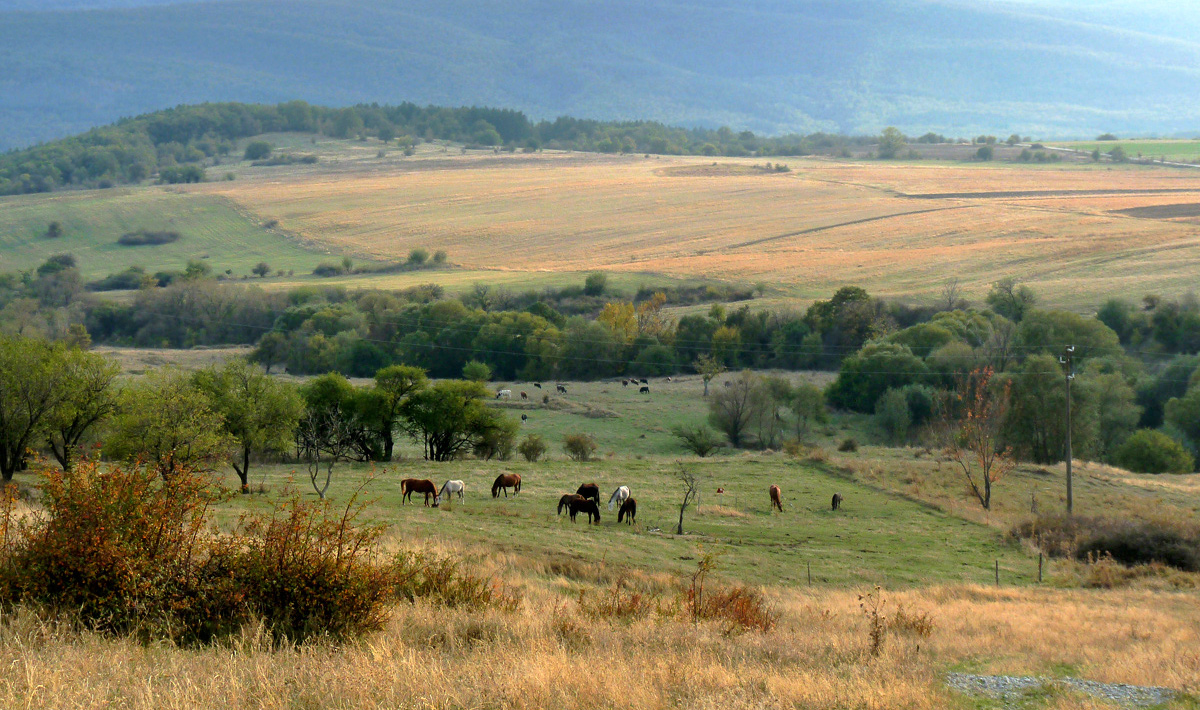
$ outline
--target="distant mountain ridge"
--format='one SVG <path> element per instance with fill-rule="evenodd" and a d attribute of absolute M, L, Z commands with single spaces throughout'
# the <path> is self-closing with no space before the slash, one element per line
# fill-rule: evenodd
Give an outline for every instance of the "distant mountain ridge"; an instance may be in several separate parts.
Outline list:
<path fill-rule="evenodd" d="M 30 13 L 31 0 L 9 0 L 0 12 L 0 149 L 24 146 L 170 105 L 208 101 L 276 102 L 296 98 L 327 105 L 408 100 L 443 105 L 489 105 L 519 109 L 537 119 L 566 114 L 604 119 L 649 119 L 677 125 L 726 126 L 764 133 L 827 131 L 874 133 L 889 124 L 913 134 L 930 130 L 956 137 L 988 133 L 1088 137 L 1103 131 L 1170 134 L 1200 130 L 1200 47 L 1196 9 L 1172 19 L 1169 3 L 1151 2 L 1144 13 L 1118 4 L 1069 0 L 1043 5 L 921 0 L 747 0 L 737 4 L 707 0 L 589 2 L 585 0 L 377 0 L 369 4 L 350 0 L 194 0 L 164 4 L 155 0 L 49 0 Z"/>

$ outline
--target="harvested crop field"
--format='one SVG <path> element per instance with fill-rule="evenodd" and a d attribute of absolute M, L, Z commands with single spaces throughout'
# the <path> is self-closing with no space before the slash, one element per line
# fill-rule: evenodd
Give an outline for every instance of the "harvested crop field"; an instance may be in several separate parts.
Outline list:
<path fill-rule="evenodd" d="M 450 157 L 388 170 L 343 171 L 209 184 L 189 189 L 228 197 L 264 219 L 275 219 L 288 231 L 340 251 L 378 259 L 400 259 L 412 248 L 445 249 L 454 263 L 470 269 L 530 272 L 579 272 L 593 269 L 765 282 L 799 298 L 818 298 L 847 283 L 865 284 L 880 295 L 919 297 L 936 293 L 948 278 L 961 278 L 969 296 L 979 296 L 997 279 L 1009 275 L 1032 284 L 1051 303 L 1092 308 L 1113 291 L 1184 293 L 1200 265 L 1200 233 L 1180 215 L 1158 212 L 1166 206 L 1200 203 L 1200 171 L 1136 166 L 1121 167 L 845 162 L 816 159 L 782 159 L 789 172 L 769 171 L 752 160 L 547 154 L 506 158 L 470 156 Z"/>

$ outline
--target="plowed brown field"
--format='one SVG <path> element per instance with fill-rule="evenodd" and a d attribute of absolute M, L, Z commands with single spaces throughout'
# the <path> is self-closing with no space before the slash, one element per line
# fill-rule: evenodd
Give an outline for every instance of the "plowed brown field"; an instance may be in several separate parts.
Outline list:
<path fill-rule="evenodd" d="M 802 298 L 818 297 L 844 284 L 859 284 L 880 295 L 915 296 L 936 293 L 947 279 L 960 277 L 970 295 L 979 296 L 994 280 L 1009 275 L 1031 284 L 1052 303 L 1093 307 L 1110 294 L 1183 293 L 1200 277 L 1200 228 L 1184 220 L 1153 218 L 1158 212 L 1119 212 L 1131 208 L 1200 203 L 1200 171 L 1131 167 L 894 164 L 785 159 L 793 171 L 781 174 L 754 168 L 752 160 L 616 157 L 547 154 L 531 156 L 464 156 L 382 169 L 258 177 L 191 188 L 228 197 L 284 228 L 342 251 L 380 258 L 403 258 L 413 246 L 447 250 L 451 261 L 468 268 L 525 271 L 632 271 L 768 282 Z"/>

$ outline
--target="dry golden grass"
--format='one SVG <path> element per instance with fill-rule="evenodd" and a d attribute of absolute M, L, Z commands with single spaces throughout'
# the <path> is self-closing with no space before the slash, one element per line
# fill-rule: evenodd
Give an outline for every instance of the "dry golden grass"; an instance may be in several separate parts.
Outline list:
<path fill-rule="evenodd" d="M 107 346 L 96 346 L 93 350 L 118 364 L 124 375 L 141 375 L 152 369 L 170 365 L 179 367 L 186 370 L 197 370 L 213 365 L 218 365 L 233 357 L 246 357 L 252 349 L 248 347 L 224 347 L 181 349 L 156 349 Z"/>
<path fill-rule="evenodd" d="M 1200 202 L 1200 171 L 1139 167 L 1109 170 L 1075 166 L 848 163 L 814 159 L 784 159 L 794 171 L 775 174 L 753 169 L 751 160 L 625 157 L 550 154 L 533 156 L 443 156 L 404 164 L 268 174 L 188 189 L 227 196 L 256 214 L 338 254 L 346 251 L 384 259 L 404 257 L 415 246 L 448 250 L 451 260 L 469 269 L 529 272 L 573 272 L 597 269 L 761 281 L 780 287 L 792 297 L 818 298 L 847 283 L 867 284 L 879 295 L 932 295 L 951 276 L 961 277 L 969 295 L 979 296 L 1001 275 L 1020 277 L 1062 305 L 1094 305 L 1111 293 L 1158 291 L 1175 295 L 1188 289 L 1200 260 L 1200 238 L 1187 222 L 1140 218 L 1112 212 L 1130 207 Z M 925 199 L 908 196 L 967 192 L 976 195 Z M 1042 195 L 983 196 L 979 193 L 1033 191 Z M 1062 194 L 1080 190 L 1112 193 L 1100 196 Z"/>
<path fill-rule="evenodd" d="M 598 621 L 582 615 L 569 595 L 542 587 L 527 589 L 528 598 L 517 612 L 450 612 L 421 603 L 398 608 L 385 631 L 344 648 L 317 645 L 271 651 L 262 633 L 250 628 L 230 644 L 192 650 L 108 640 L 43 623 L 23 613 L 0 624 L 0 706 L 7 708 L 382 708 L 870 708 L 943 708 L 968 704 L 943 686 L 944 672 L 957 667 L 984 673 L 1071 675 L 1102 681 L 1165 685 L 1193 692 L 1200 687 L 1200 612 L 1194 595 L 1135 592 L 1031 590 L 943 587 L 884 595 L 887 616 L 900 608 L 931 615 L 934 630 L 928 638 L 897 630 L 890 632 L 879 657 L 869 654 L 866 622 L 851 591 L 772 591 L 782 619 L 772 632 L 725 635 L 717 625 L 651 617 L 632 623 Z M 1072 708 L 1108 706 L 1072 696 L 1056 696 L 1043 706 Z"/>

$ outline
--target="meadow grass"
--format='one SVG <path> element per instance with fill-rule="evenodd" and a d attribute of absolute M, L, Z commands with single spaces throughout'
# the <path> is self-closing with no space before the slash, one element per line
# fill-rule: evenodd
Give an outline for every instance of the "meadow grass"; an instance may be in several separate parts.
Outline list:
<path fill-rule="evenodd" d="M 32 269 L 53 254 L 72 253 L 77 259 L 81 273 L 87 278 L 97 278 L 138 264 L 150 272 L 166 269 L 182 270 L 189 259 L 203 259 L 217 275 L 230 268 L 235 276 L 248 275 L 255 264 L 264 260 L 274 269 L 309 271 L 323 259 L 331 258 L 277 231 L 266 229 L 262 223 L 227 200 L 200 195 L 184 194 L 170 188 L 146 187 L 67 192 L 0 198 L 0 243 L 5 269 Z M 171 244 L 128 247 L 116 243 L 123 234 L 145 229 L 151 231 L 178 231 L 180 238 Z M 55 240 L 44 237 L 51 221 L 60 222 L 64 234 Z"/>
<path fill-rule="evenodd" d="M 1115 141 L 1093 141 L 1055 142 L 1048 145 L 1092 152 L 1097 149 L 1106 154 L 1119 145 L 1130 158 L 1143 157 L 1178 162 L 1193 162 L 1200 157 L 1200 141 L 1192 140 L 1128 139 Z"/>

